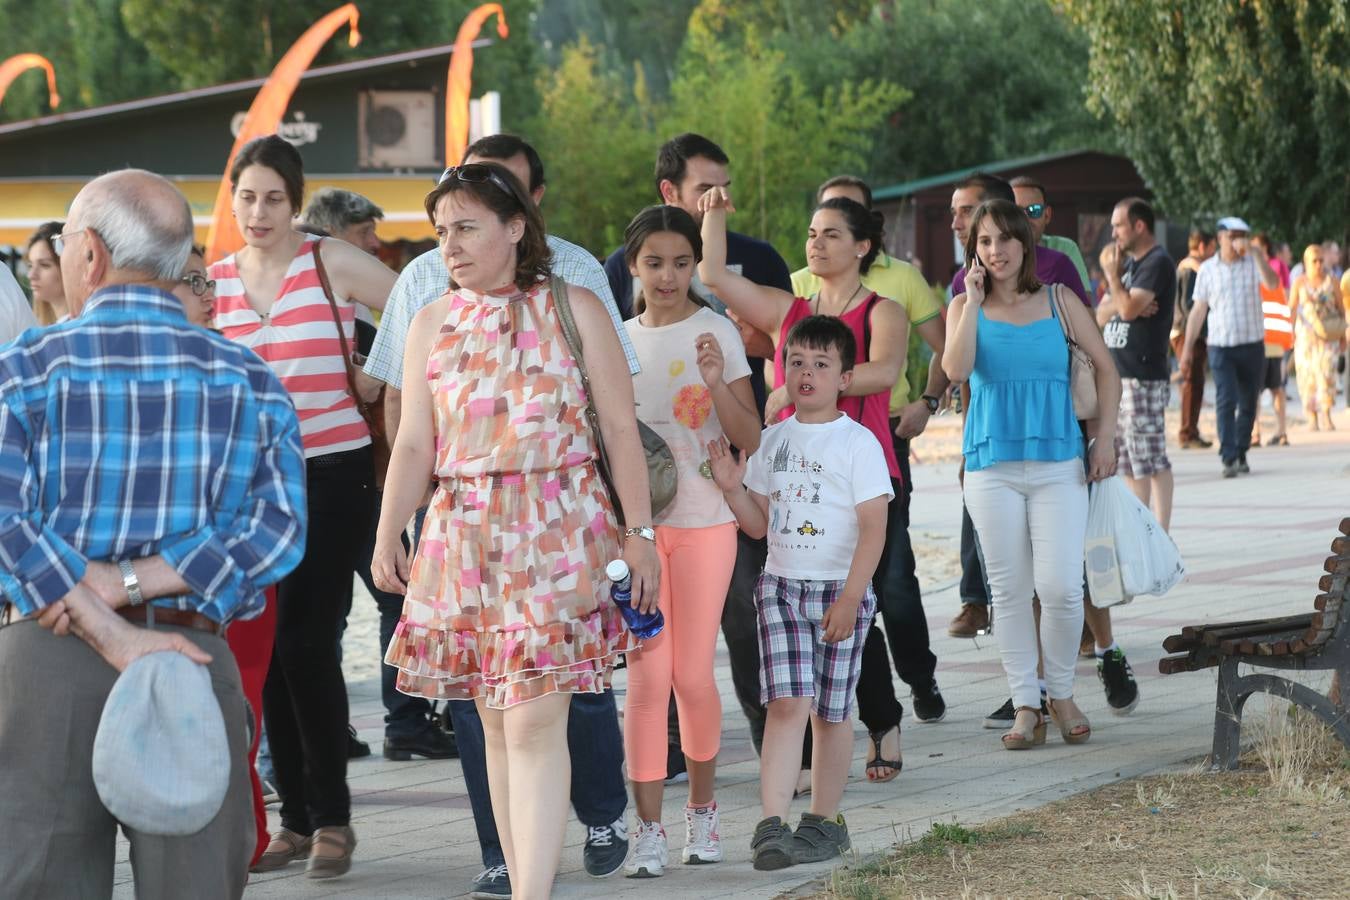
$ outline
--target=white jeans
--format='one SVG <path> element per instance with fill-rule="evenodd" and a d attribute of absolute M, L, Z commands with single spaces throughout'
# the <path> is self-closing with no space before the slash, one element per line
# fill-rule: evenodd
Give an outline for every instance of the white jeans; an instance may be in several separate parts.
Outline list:
<path fill-rule="evenodd" d="M 1015 707 L 1040 708 L 1037 674 L 1038 647 L 1032 602 L 1035 593 L 1041 606 L 1041 642 L 1048 696 L 1056 700 L 1073 696 L 1073 678 L 1083 622 L 1084 552 L 1088 497 L 1083 461 L 1075 459 L 1059 462 L 1004 462 L 964 475 L 964 498 L 979 539 L 992 596 L 995 630 Z"/>

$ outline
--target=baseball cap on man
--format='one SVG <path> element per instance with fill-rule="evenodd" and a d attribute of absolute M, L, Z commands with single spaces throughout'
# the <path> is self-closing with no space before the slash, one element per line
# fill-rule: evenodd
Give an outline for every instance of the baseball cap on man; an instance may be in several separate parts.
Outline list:
<path fill-rule="evenodd" d="M 142 833 L 171 836 L 195 834 L 211 822 L 220 811 L 228 786 L 231 768 L 223 714 L 214 694 L 208 669 L 176 651 L 150 653 L 132 661 L 116 680 L 105 703 L 93 745 L 92 772 L 98 795 L 109 812 L 121 823 Z"/>
<path fill-rule="evenodd" d="M 1251 229 L 1243 219 L 1235 217 L 1225 217 L 1218 220 L 1217 225 L 1217 231 L 1234 231 L 1250 233 Z"/>

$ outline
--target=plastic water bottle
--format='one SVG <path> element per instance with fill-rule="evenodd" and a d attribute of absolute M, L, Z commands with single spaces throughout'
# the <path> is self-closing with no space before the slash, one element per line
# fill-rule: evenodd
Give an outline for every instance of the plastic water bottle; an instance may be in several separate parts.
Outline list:
<path fill-rule="evenodd" d="M 638 638 L 645 639 L 653 637 L 660 633 L 664 626 L 664 617 L 658 608 L 649 614 L 643 614 L 631 605 L 631 577 L 628 565 L 621 558 L 610 562 L 606 568 L 606 574 L 611 582 L 611 597 L 620 610 L 631 632 Z"/>

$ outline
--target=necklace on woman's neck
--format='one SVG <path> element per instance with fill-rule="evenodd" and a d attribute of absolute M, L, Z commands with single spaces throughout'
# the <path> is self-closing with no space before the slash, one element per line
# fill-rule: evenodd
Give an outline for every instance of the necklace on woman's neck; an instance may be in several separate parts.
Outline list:
<path fill-rule="evenodd" d="M 863 286 L 860 282 L 857 287 L 840 310 L 836 314 L 825 313 L 825 315 L 832 315 L 837 318 L 842 316 L 850 307 L 859 294 L 863 290 Z M 814 298 L 814 307 L 811 314 L 820 315 L 820 292 L 818 291 Z"/>

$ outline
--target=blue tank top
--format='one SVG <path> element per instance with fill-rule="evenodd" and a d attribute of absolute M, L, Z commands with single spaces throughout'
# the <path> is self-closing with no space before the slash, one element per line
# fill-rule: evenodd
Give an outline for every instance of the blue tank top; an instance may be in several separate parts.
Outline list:
<path fill-rule="evenodd" d="M 1022 326 L 988 319 L 982 308 L 978 310 L 976 359 L 969 381 L 971 395 L 963 439 L 966 471 L 976 471 L 1004 461 L 1062 461 L 1083 456 L 1083 437 L 1074 413 L 1070 389 L 1068 347 L 1053 303 L 1047 300 L 1052 315 Z"/>

